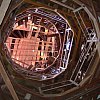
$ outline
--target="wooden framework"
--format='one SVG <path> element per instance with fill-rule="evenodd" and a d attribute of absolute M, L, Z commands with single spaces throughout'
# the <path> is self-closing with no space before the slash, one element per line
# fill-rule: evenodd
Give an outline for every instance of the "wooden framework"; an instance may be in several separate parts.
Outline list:
<path fill-rule="evenodd" d="M 100 32 L 98 27 L 96 28 L 97 23 L 95 18 L 92 16 L 88 16 L 91 15 L 91 14 L 87 8 L 82 6 L 83 5 L 78 5 L 81 3 L 76 0 L 76 2 L 72 1 L 74 2 L 74 4 L 70 6 L 76 8 L 79 7 L 79 8 L 72 11 L 68 9 L 69 14 L 75 14 L 75 17 L 73 18 L 76 24 L 78 23 L 77 28 L 78 26 L 78 34 L 76 30 L 75 35 L 75 39 L 72 35 L 68 38 L 69 35 L 65 37 L 64 41 L 62 41 L 64 37 L 61 38 L 61 41 L 63 49 L 60 53 L 62 58 L 58 60 L 63 62 L 61 63 L 59 68 L 60 68 L 64 71 L 58 71 L 54 76 L 53 74 L 55 73 L 51 73 L 51 70 L 46 72 L 47 73 L 40 74 L 34 73 L 34 75 L 29 71 L 29 74 L 27 70 L 19 69 L 19 74 L 22 75 L 27 74 L 27 75 L 20 78 L 17 80 L 24 80 L 25 82 L 29 81 L 29 77 L 31 81 L 33 77 L 34 79 L 32 80 L 35 80 L 36 77 L 35 76 L 38 76 L 37 79 L 42 81 L 41 84 L 44 85 L 40 87 L 40 93 L 41 95 L 41 91 L 46 91 L 46 94 L 42 94 L 42 95 L 46 95 L 48 98 L 48 94 L 50 94 L 54 92 L 53 90 L 57 88 L 57 93 L 59 90 L 60 92 L 60 94 L 55 94 L 54 97 L 59 96 L 66 96 L 66 94 L 73 91 L 73 93 L 78 94 L 74 92 L 80 90 L 81 91 L 79 86 L 83 86 L 85 83 L 89 83 L 89 85 L 94 78 L 94 72 L 95 74 L 98 65 L 96 64 L 100 61 L 98 53 L 96 52 L 97 48 L 96 47 L 97 44 L 94 40 L 93 42 L 94 37 L 96 40 L 97 38 L 95 34 Z M 5 44 L 7 45 L 9 51 L 17 51 L 18 53 L 17 46 L 20 45 L 20 48 L 24 48 L 20 50 L 20 52 L 25 51 L 29 52 L 32 51 L 32 52 L 36 50 L 37 51 L 37 47 L 35 46 L 41 46 L 42 50 L 38 51 L 40 52 L 44 52 L 45 43 L 35 38 L 38 38 L 38 34 L 39 34 L 42 25 L 40 24 L 39 26 L 37 25 L 30 24 L 30 22 L 27 24 L 21 25 L 20 23 L 16 22 L 15 25 L 15 27 L 13 27 L 13 32 L 11 35 L 12 40 L 16 41 L 16 43 L 11 42 L 9 37 Z M 45 89 L 49 86 L 46 85 L 49 83 L 45 83 L 46 80 L 44 79 L 50 79 L 52 83 L 54 82 L 56 81 L 56 75 L 58 79 L 57 81 L 58 81 L 62 80 L 58 77 L 61 75 L 64 76 L 66 81 L 66 79 L 67 75 L 69 80 L 70 79 L 71 84 L 75 84 L 75 88 L 74 89 L 72 85 L 71 88 L 73 88 L 67 91 L 67 87 L 66 82 L 65 80 L 65 84 L 61 84 L 56 87 L 52 87 L 54 86 L 51 84 L 49 88 L 49 89 Z M 75 66 L 74 63 L 73 66 L 70 67 L 70 61 L 69 63 L 62 60 L 66 59 L 64 58 L 68 58 L 68 54 L 66 57 L 62 57 L 65 53 L 66 56 L 66 52 L 64 50 L 64 46 L 65 48 L 68 41 L 68 39 L 72 40 L 71 41 L 71 45 L 73 42 L 73 40 L 74 38 L 75 40 L 75 44 L 77 48 L 74 48 L 75 51 L 73 51 L 70 58 L 74 58 L 70 60 L 73 63 L 75 62 Z M 64 28 L 62 26 L 61 29 L 59 29 L 57 33 L 49 28 L 45 27 L 44 26 L 45 30 L 49 30 L 54 33 L 49 35 L 48 34 L 48 38 L 52 38 L 52 37 L 56 38 L 59 34 L 57 34 L 63 32 L 60 30 Z M 31 59 L 32 60 L 28 59 L 30 61 L 28 62 L 33 61 L 32 64 L 35 65 L 34 62 L 39 61 L 39 57 L 43 57 L 43 59 L 47 59 L 39 54 L 41 53 L 36 53 L 38 54 L 34 54 L 35 58 L 35 60 Z M 12 55 L 13 61 L 14 61 L 20 65 L 21 64 L 25 64 L 25 63 L 27 60 L 23 63 L 23 61 L 17 60 L 16 55 L 12 53 L 9 53 Z M 33 43 L 32 36 L 32 27 L 34 27 L 34 29 L 38 29 L 38 31 L 36 30 L 33 32 L 37 33 L 37 36 L 34 38 L 33 39 L 37 40 L 37 43 Z M 36 49 L 31 48 L 30 50 L 26 47 L 26 51 L 24 47 L 27 40 L 31 42 L 29 44 L 27 43 L 30 47 L 34 46 Z M 46 41 L 46 46 L 53 45 L 53 39 L 50 40 L 52 41 Z M 40 3 L 32 3 L 36 6 L 45 6 Z M 66 90 L 62 91 L 60 91 L 59 87 L 63 87 L 65 86 L 66 88 Z M 85 22 L 84 18 L 86 18 L 93 21 L 89 22 Z M 21 44 L 17 42 L 19 41 L 23 41 L 23 37 L 25 39 L 24 43 Z M 7 26 L 3 23 L 2 28 L 2 32 L 4 29 L 5 26 Z M 89 26 L 92 30 L 91 32 L 87 31 Z M 16 35 L 14 35 L 16 30 L 20 32 Z M 56 27 L 58 28 L 55 22 L 51 21 L 55 26 Z M 22 29 L 23 30 L 29 34 L 23 33 L 21 33 Z M 85 38 L 84 41 L 81 40 L 82 36 L 86 37 Z M 59 7 L 62 6 L 63 6 L 62 3 L 58 3 Z M 5 36 L 4 32 L 2 35 L 3 39 L 7 39 L 3 36 Z M 33 93 L 33 92 L 32 88 L 31 91 L 29 88 L 28 92 Z M 47 52 L 49 52 L 49 50 L 45 51 L 47 56 L 45 57 L 48 57 Z M 95 64 L 94 65 L 93 61 L 97 60 L 97 63 Z M 3 46 L 0 46 L 1 51 L 2 53 Z M 59 53 L 58 49 L 56 50 L 53 51 L 55 52 Z M 26 30 L 26 26 L 30 25 L 28 26 L 31 26 L 27 29 Z M 24 56 L 19 53 L 17 56 Z M 78 53 L 78 60 L 75 59 L 77 55 Z M 69 55 L 71 53 L 71 49 L 68 52 Z M 72 20 L 70 19 L 71 15 L 69 18 L 69 19 L 72 24 Z M 69 76 L 66 74 L 69 74 L 68 70 L 69 71 L 71 71 Z M 47 31 L 43 32 L 40 32 L 43 34 L 47 33 L 45 32 Z M 76 98 L 80 99 L 80 97 L 78 95 Z M 30 0 L 29 1 L 26 1 L 31 4 Z M 68 14 L 62 13 L 66 16 Z M 15 46 L 12 48 L 11 44 Z M 28 66 L 27 67 L 31 64 L 30 63 L 26 65 Z M 93 91 L 91 87 L 89 90 Z M 49 97 L 53 97 L 54 96 L 49 95 Z M 49 6 L 45 4 L 46 8 L 47 7 Z M 25 19 L 21 19 L 23 20 L 24 23 L 25 21 Z M 85 12 L 86 12 L 90 15 L 87 15 Z M 41 42 L 41 45 L 39 45 L 39 42 Z M 83 98 L 85 98 L 83 92 Z M 69 26 L 65 28 L 68 29 L 69 27 Z M 93 97 L 92 99 L 96 98 L 97 97 Z M 75 96 L 72 97 L 68 99 L 70 99 L 74 97 Z M 94 25 L 92 24 L 95 24 L 95 29 L 94 26 Z M 44 60 L 41 61 L 44 63 Z M 94 29 L 97 30 L 95 32 Z M 85 87 L 86 89 L 87 91 L 87 87 Z M 69 47 L 71 48 L 72 45 Z M 57 59 L 57 56 L 53 56 L 56 57 Z M 9 71 L 10 73 L 10 70 L 6 70 Z M 88 93 L 88 90 L 87 92 L 84 93 Z M 75 29 L 75 27 L 72 28 Z M 67 31 L 70 32 L 70 31 L 71 30 Z M 56 48 L 55 45 L 54 48 Z M 96 59 L 94 58 L 95 56 L 96 58 Z M 69 61 L 69 59 L 66 60 Z M 22 65 L 21 65 L 21 66 L 25 67 Z M 91 73 L 92 71 L 93 73 L 93 74 Z M 26 83 L 22 84 L 25 85 L 25 84 Z M 33 85 L 32 85 L 33 87 L 35 86 Z M 86 98 L 89 99 L 89 97 Z M 91 19 L 88 18 L 90 17 Z M 30 55 L 29 53 L 28 56 Z M 74 56 L 75 54 L 75 58 Z M 38 57 L 38 61 L 37 59 Z M 68 63 L 68 67 L 67 65 Z M 63 64 L 63 68 L 62 66 Z"/>

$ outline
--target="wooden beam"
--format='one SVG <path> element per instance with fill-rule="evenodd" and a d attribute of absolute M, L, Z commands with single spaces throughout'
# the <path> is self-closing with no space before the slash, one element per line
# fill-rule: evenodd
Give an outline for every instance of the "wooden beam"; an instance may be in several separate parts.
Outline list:
<path fill-rule="evenodd" d="M 13 100 L 19 100 L 17 95 L 11 82 L 2 64 L 0 60 L 0 72 L 3 79 L 11 94 L 13 98 Z"/>
<path fill-rule="evenodd" d="M 0 8 L 0 24 L 1 24 L 7 10 L 11 1 L 12 0 L 3 0 Z"/>
<path fill-rule="evenodd" d="M 45 4 L 37 2 L 33 2 L 32 0 L 24 0 L 24 2 L 31 4 L 35 5 L 34 6 L 47 8 L 53 10 L 54 12 L 54 8 L 51 6 L 49 6 Z M 59 12 L 65 14 L 65 13 L 69 16 L 73 16 L 73 14 L 66 12 L 60 9 L 57 9 Z"/>

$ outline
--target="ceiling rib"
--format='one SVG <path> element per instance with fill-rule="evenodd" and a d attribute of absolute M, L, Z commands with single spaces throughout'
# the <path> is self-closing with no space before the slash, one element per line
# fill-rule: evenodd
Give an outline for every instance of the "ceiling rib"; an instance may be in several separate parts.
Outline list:
<path fill-rule="evenodd" d="M 75 9 L 71 7 L 60 2 L 55 0 L 49 0 L 51 1 L 62 6 L 71 10 L 73 10 Z"/>

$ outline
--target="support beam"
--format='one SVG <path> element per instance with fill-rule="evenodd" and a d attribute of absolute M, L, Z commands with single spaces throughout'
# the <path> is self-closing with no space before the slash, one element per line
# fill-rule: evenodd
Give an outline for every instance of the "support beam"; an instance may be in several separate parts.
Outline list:
<path fill-rule="evenodd" d="M 82 6 L 78 8 L 73 11 L 74 13 L 84 8 L 83 6 Z"/>
<path fill-rule="evenodd" d="M 77 0 L 73 0 L 73 1 L 82 6 L 84 5 L 81 1 Z"/>
<path fill-rule="evenodd" d="M 6 12 L 8 8 L 11 1 L 12 0 L 3 0 L 0 8 L 0 26 L 2 22 Z"/>
<path fill-rule="evenodd" d="M 19 100 L 17 95 L 11 82 L 2 64 L 0 60 L 0 72 L 3 79 L 11 94 L 13 98 L 13 100 Z"/>
<path fill-rule="evenodd" d="M 84 9 L 87 13 L 89 16 L 93 21 L 94 26 L 98 37 L 99 40 L 100 38 L 100 31 L 97 20 L 96 19 L 91 13 L 86 6 L 85 8 L 84 6 Z M 100 42 L 98 42 L 97 45 L 98 52 L 99 54 L 99 58 L 100 56 Z"/>
<path fill-rule="evenodd" d="M 98 24 L 97 18 L 96 18 L 97 16 L 96 16 L 96 12 L 92 0 L 90 0 L 91 1 L 92 8 L 94 15 L 91 12 L 86 6 L 84 6 L 84 9 L 88 15 L 93 20 L 93 23 L 97 34 L 98 39 L 100 39 L 100 29 Z M 81 6 L 83 6 L 84 4 L 78 0 L 72 0 Z M 97 43 L 97 48 L 99 53 L 99 57 L 100 57 L 100 42 Z M 95 15 L 95 16 L 94 15 Z"/>
<path fill-rule="evenodd" d="M 60 2 L 56 0 L 49 0 L 51 1 L 62 6 L 71 10 L 74 10 L 74 8 L 70 7 L 71 6 L 65 5 L 65 4 Z"/>

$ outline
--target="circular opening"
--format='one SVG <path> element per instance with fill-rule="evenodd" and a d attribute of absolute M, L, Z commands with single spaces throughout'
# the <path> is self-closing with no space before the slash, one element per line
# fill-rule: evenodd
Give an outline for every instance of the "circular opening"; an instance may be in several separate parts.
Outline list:
<path fill-rule="evenodd" d="M 58 31 L 57 26 L 58 28 L 60 24 L 56 21 L 56 19 L 51 20 L 49 13 L 47 17 L 44 17 L 46 16 L 40 13 L 45 11 L 42 9 L 38 9 L 38 11 L 36 7 L 36 9 L 29 9 L 24 12 L 23 12 L 19 14 L 15 17 L 15 21 L 13 25 L 13 29 L 11 33 L 9 35 L 6 40 L 6 45 L 10 54 L 11 58 L 14 62 L 15 63 L 19 66 L 26 69 L 34 71 L 39 71 L 47 69 L 49 67 L 55 63 L 57 58 L 59 57 L 59 54 L 61 50 L 61 32 L 60 34 L 59 30 L 64 34 L 64 33 L 60 28 Z M 53 15 L 51 16 L 56 16 L 58 20 L 59 17 L 60 18 L 57 14 L 53 13 L 52 13 Z M 55 23 L 57 23 L 56 25 L 55 27 Z M 47 12 L 44 13 L 47 14 Z M 66 26 L 61 26 L 64 27 Z"/>

